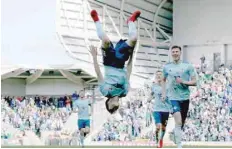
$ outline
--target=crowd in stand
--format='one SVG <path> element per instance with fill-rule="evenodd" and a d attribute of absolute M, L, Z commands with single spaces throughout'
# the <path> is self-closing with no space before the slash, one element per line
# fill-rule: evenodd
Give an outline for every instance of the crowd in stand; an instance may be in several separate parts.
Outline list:
<path fill-rule="evenodd" d="M 72 104 L 78 99 L 78 95 L 75 93 L 71 96 L 58 97 L 60 98 L 52 97 L 39 96 L 31 97 L 11 97 L 7 96 L 2 98 L 1 103 L 1 121 L 7 125 L 11 125 L 15 128 L 21 130 L 17 133 L 19 135 L 24 132 L 29 130 L 34 132 L 39 137 L 41 137 L 41 132 L 46 131 L 54 131 L 54 132 L 62 130 L 64 124 L 67 120 L 72 111 Z M 15 134 L 11 134 L 6 128 L 1 134 L 1 139 L 7 139 L 14 138 Z"/>
<path fill-rule="evenodd" d="M 184 130 L 183 140 L 188 141 L 232 141 L 232 82 L 232 72 L 225 68 L 221 68 L 220 72 L 215 72 L 212 74 L 205 74 L 201 72 L 199 73 L 198 84 L 198 88 L 192 88 L 189 111 L 187 121 Z"/>
<path fill-rule="evenodd" d="M 37 129 L 44 130 L 61 130 L 63 124 L 67 119 L 70 113 L 70 112 L 67 108 L 61 107 L 63 108 L 56 108 L 55 106 L 49 105 L 38 105 L 31 99 L 27 100 L 27 99 L 20 101 L 16 99 L 12 99 L 10 106 L 12 110 L 6 110 L 6 107 L 9 105 L 3 100 L 2 107 L 3 105 L 2 116 L 2 121 L 6 122 L 7 123 L 11 123 L 15 128 L 19 128 L 29 130 L 39 130 Z"/>
<path fill-rule="evenodd" d="M 60 108 L 67 107 L 70 111 L 73 105 L 73 101 L 78 98 L 78 96 L 75 92 L 72 96 L 65 95 L 65 96 L 58 97 L 46 96 L 41 96 L 27 97 L 23 96 L 19 97 L 11 96 L 13 97 L 8 96 L 4 97 L 5 101 L 7 102 L 9 106 L 13 108 L 18 106 L 20 105 L 21 107 L 29 104 L 32 100 L 34 101 L 34 105 L 36 105 L 36 107 L 40 108 L 48 106 L 53 106 L 57 108 Z"/>

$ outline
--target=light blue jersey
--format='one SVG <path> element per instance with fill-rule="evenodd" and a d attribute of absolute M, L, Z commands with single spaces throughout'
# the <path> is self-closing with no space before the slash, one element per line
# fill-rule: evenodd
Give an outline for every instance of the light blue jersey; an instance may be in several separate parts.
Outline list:
<path fill-rule="evenodd" d="M 121 69 L 108 66 L 103 66 L 105 67 L 105 71 L 104 80 L 100 85 L 100 92 L 101 92 L 103 96 L 108 97 L 112 97 L 117 96 L 124 97 L 128 93 L 128 89 L 129 85 L 127 78 L 127 73 L 125 69 Z"/>
<path fill-rule="evenodd" d="M 90 119 L 89 112 L 89 107 L 90 101 L 87 99 L 80 99 L 76 101 L 76 105 L 74 105 L 78 107 L 78 119 L 82 119 L 86 120 Z"/>
<path fill-rule="evenodd" d="M 171 110 L 171 105 L 169 101 L 168 100 L 167 98 L 164 103 L 161 98 L 162 92 L 162 87 L 160 85 L 156 84 L 155 83 L 152 87 L 152 89 L 153 99 L 155 100 L 154 107 L 154 111 L 157 112 L 170 112 Z"/>
<path fill-rule="evenodd" d="M 196 76 L 196 74 L 192 65 L 188 63 L 181 62 L 177 64 L 173 63 L 169 63 L 164 66 L 163 71 L 164 78 L 168 79 L 167 80 L 167 87 L 168 89 L 167 96 L 169 100 L 188 100 L 190 95 L 190 91 L 188 86 L 186 85 L 180 84 L 176 82 L 176 78 L 179 77 L 184 81 L 190 81 L 191 79 L 191 77 Z"/>

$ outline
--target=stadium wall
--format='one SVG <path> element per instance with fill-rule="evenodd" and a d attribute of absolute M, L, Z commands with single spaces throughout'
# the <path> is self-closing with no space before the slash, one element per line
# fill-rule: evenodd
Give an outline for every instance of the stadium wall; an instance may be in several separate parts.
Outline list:
<path fill-rule="evenodd" d="M 201 62 L 200 58 L 204 55 L 206 59 L 206 63 L 211 64 L 213 64 L 213 57 L 214 53 L 219 53 L 223 54 L 224 47 L 222 46 L 224 45 L 200 45 L 196 46 L 187 46 L 183 48 L 183 60 L 185 60 L 191 62 L 195 64 L 200 64 Z M 221 55 L 221 61 L 224 61 L 225 59 L 223 55 Z"/>
<path fill-rule="evenodd" d="M 19 96 L 23 96 L 27 93 L 25 92 L 26 90 L 26 86 L 25 79 L 17 79 L 9 78 L 11 79 L 2 80 L 1 83 L 1 95 L 6 95 L 17 96 L 15 95 Z"/>
<path fill-rule="evenodd" d="M 187 45 L 196 44 L 200 44 L 212 41 L 232 41 L 232 18 L 230 18 L 232 1 L 230 0 L 222 0 L 224 1 L 214 0 L 174 0 L 173 7 L 173 39 L 175 44 Z"/>
<path fill-rule="evenodd" d="M 70 95 L 75 92 L 73 91 L 78 91 L 82 89 L 83 87 L 83 85 L 80 80 L 80 84 L 76 84 L 66 79 L 38 79 L 34 82 L 31 84 L 26 85 L 26 83 L 25 79 L 17 79 L 9 78 L 11 79 L 2 80 L 1 83 L 1 94 L 4 95 L 18 96 L 31 95 L 55 95 L 59 96 L 62 95 L 62 96 L 66 94 Z"/>
<path fill-rule="evenodd" d="M 36 95 L 34 94 L 41 95 L 63 95 L 67 94 L 70 95 L 75 92 L 73 91 L 78 91 L 83 88 L 83 83 L 82 85 L 80 80 L 80 84 L 76 84 L 66 79 L 37 79 L 36 81 L 31 84 L 28 84 L 26 87 L 26 94 L 29 95 Z"/>
<path fill-rule="evenodd" d="M 227 65 L 232 65 L 232 44 L 226 46 L 227 50 L 227 54 L 226 52 L 227 58 Z"/>
<path fill-rule="evenodd" d="M 222 63 L 228 63 L 232 60 L 232 56 L 230 56 L 232 53 L 232 18 L 228 16 L 231 14 L 231 10 L 232 0 L 225 0 L 221 1 L 215 0 L 174 0 L 173 9 L 174 9 L 173 16 L 173 43 L 183 46 L 183 59 L 195 63 L 200 63 L 200 58 L 203 54 L 209 63 L 213 61 L 213 53 L 221 53 L 221 59 Z M 228 44 L 227 48 L 225 48 L 225 44 Z"/>

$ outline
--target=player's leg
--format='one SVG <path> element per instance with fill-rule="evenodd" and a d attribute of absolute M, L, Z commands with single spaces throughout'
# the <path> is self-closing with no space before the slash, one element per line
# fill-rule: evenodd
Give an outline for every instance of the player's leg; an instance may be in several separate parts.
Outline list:
<path fill-rule="evenodd" d="M 146 127 L 150 126 L 147 124 L 149 123 L 148 120 L 148 112 L 146 112 Z"/>
<path fill-rule="evenodd" d="M 153 112 L 153 116 L 155 123 L 156 126 L 155 135 L 157 145 L 158 145 L 159 139 L 159 134 L 161 127 L 161 117 L 160 112 Z"/>
<path fill-rule="evenodd" d="M 128 60 L 132 53 L 137 40 L 137 31 L 136 26 L 134 22 L 139 17 L 140 13 L 140 11 L 137 11 L 132 14 L 132 15 L 128 20 L 129 32 L 129 36 L 128 40 L 121 40 L 116 44 L 115 49 L 115 56 L 117 60 L 117 63 L 120 63 L 124 68 L 124 62 Z"/>
<path fill-rule="evenodd" d="M 162 112 L 161 115 L 161 122 L 162 124 L 161 129 L 161 133 L 160 137 L 159 141 L 160 139 L 159 143 L 159 147 L 162 148 L 163 146 L 163 138 L 165 134 L 166 130 L 166 128 L 169 116 L 169 112 Z"/>
<path fill-rule="evenodd" d="M 128 22 L 129 29 L 129 33 L 128 31 L 129 37 L 129 38 L 126 42 L 129 46 L 134 47 L 137 41 L 137 31 L 135 23 L 134 23 L 140 15 L 142 13 L 139 11 L 135 11 L 130 18 L 129 17 L 127 24 Z"/>
<path fill-rule="evenodd" d="M 85 128 L 85 132 L 84 130 L 85 133 L 84 135 L 86 138 L 86 135 L 90 133 L 90 129 L 87 125 Z"/>
<path fill-rule="evenodd" d="M 102 40 L 102 48 L 106 49 L 106 48 L 110 47 L 111 42 L 110 42 L 109 38 L 103 30 L 103 28 L 100 22 L 97 11 L 96 10 L 92 10 L 91 12 L 91 16 L 93 20 L 94 21 L 96 26 L 97 34 L 100 40 Z"/>
<path fill-rule="evenodd" d="M 90 120 L 85 120 L 85 127 L 84 134 L 85 132 L 84 136 L 87 136 L 85 135 L 89 134 L 90 130 Z"/>
<path fill-rule="evenodd" d="M 139 136 L 140 138 L 140 132 L 138 124 L 135 128 L 135 130 L 138 138 Z"/>
<path fill-rule="evenodd" d="M 80 131 L 80 143 L 83 147 L 84 146 L 84 142 L 85 134 L 85 128 L 81 128 Z"/>
<path fill-rule="evenodd" d="M 116 65 L 115 54 L 114 46 L 113 45 L 109 38 L 103 30 L 102 26 L 99 20 L 98 15 L 96 11 L 97 10 L 92 10 L 91 12 L 91 16 L 94 21 L 96 26 L 97 34 L 100 40 L 102 40 L 102 52 L 103 60 L 103 64 L 107 66 L 111 66 L 114 67 Z"/>
<path fill-rule="evenodd" d="M 181 126 L 182 126 L 182 122 L 181 113 L 179 112 L 175 112 L 173 115 L 173 116 L 175 120 L 175 129 L 174 130 L 175 142 L 178 146 L 178 148 L 181 148 L 181 144 L 182 136 L 181 138 L 182 133 Z"/>
<path fill-rule="evenodd" d="M 155 133 L 157 146 L 158 146 L 160 135 L 161 125 L 162 127 L 161 123 L 157 123 L 156 125 L 156 129 Z"/>
<path fill-rule="evenodd" d="M 181 138 L 182 132 L 181 128 L 182 124 L 182 120 L 180 110 L 180 102 L 175 100 L 171 100 L 171 102 L 173 109 L 173 113 L 174 113 L 173 115 L 175 122 L 174 134 L 175 142 L 178 146 L 178 148 L 179 148 L 183 147 L 181 145 L 182 136 Z"/>
<path fill-rule="evenodd" d="M 147 120 L 146 119 L 147 123 L 147 128 L 150 124 L 150 111 L 147 111 L 147 115 L 146 118 Z"/>
<path fill-rule="evenodd" d="M 80 119 L 78 119 L 78 126 L 80 133 L 80 143 L 83 147 L 84 145 L 84 121 Z"/>
<path fill-rule="evenodd" d="M 181 128 L 183 129 L 185 122 L 185 121 L 187 117 L 189 106 L 189 100 L 186 100 L 184 101 L 180 104 L 181 112 L 182 124 Z"/>
<path fill-rule="evenodd" d="M 85 128 L 81 128 L 80 130 L 80 134 L 83 138 L 85 134 Z"/>

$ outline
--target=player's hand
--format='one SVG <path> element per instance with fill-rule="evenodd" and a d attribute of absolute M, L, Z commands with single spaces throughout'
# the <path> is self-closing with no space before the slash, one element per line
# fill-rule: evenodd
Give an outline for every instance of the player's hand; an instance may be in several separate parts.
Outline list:
<path fill-rule="evenodd" d="M 92 56 L 96 58 L 97 56 L 97 47 L 95 47 L 92 45 L 88 48 L 90 48 L 89 52 L 90 52 Z"/>
<path fill-rule="evenodd" d="M 183 80 L 179 77 L 177 77 L 176 80 L 176 82 L 180 84 L 181 83 L 183 83 Z"/>

